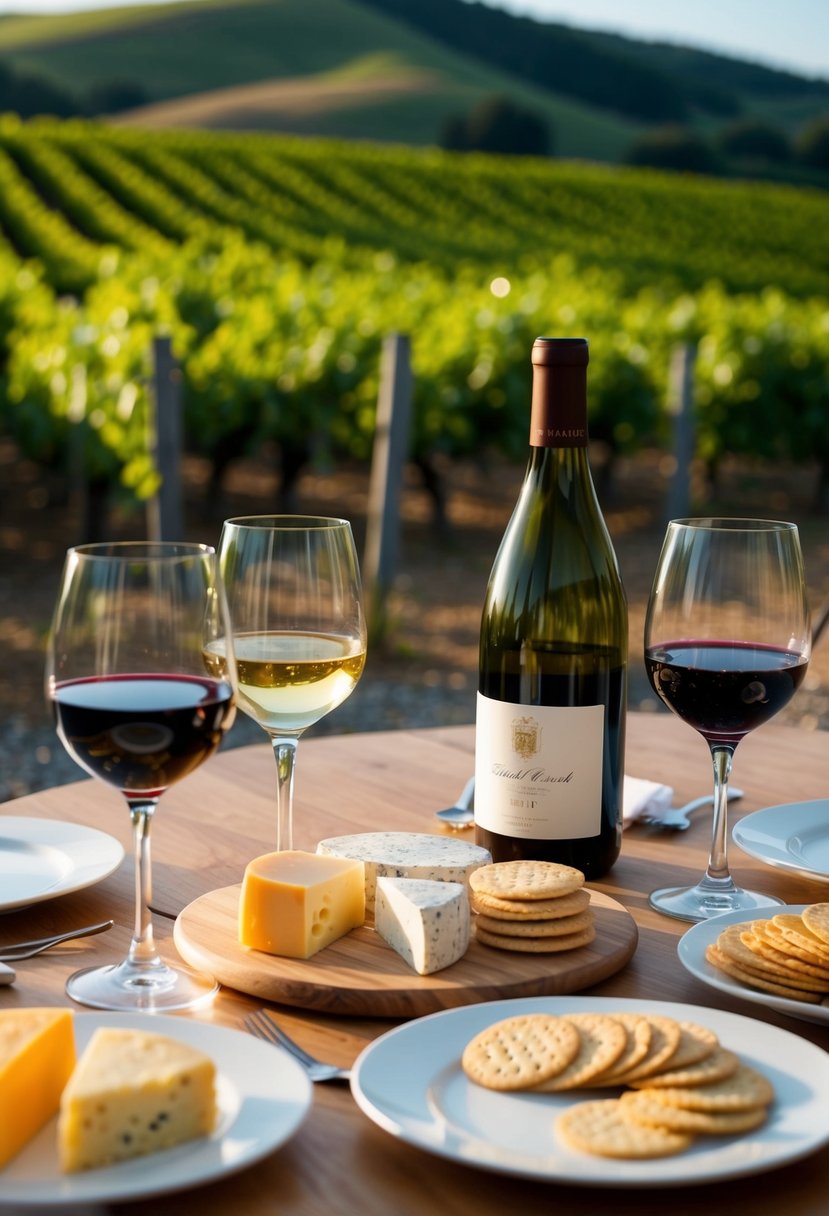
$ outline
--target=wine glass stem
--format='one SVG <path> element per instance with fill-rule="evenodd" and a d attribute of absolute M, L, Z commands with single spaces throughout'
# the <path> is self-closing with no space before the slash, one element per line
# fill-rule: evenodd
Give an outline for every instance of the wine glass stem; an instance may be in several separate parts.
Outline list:
<path fill-rule="evenodd" d="M 135 919 L 134 930 L 128 956 L 128 962 L 138 967 L 156 967 L 160 961 L 154 941 L 150 904 L 152 895 L 150 832 L 152 818 L 156 805 L 156 800 L 128 800 L 133 830 L 135 870 Z"/>
<path fill-rule="evenodd" d="M 293 849 L 292 817 L 293 791 L 296 753 L 298 740 L 291 737 L 271 737 L 277 768 L 277 822 L 276 851 Z"/>
<path fill-rule="evenodd" d="M 731 771 L 734 748 L 720 745 L 711 747 L 714 777 L 714 808 L 712 842 L 706 874 L 706 878 L 721 885 L 731 881 L 727 858 L 727 816 L 728 782 Z"/>

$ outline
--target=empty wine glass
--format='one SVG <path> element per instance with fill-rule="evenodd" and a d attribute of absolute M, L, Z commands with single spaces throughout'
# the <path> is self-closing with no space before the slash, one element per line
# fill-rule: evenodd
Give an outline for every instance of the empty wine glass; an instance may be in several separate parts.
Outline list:
<path fill-rule="evenodd" d="M 366 629 L 362 606 L 359 567 L 351 527 L 347 520 L 326 517 L 284 515 L 239 517 L 224 522 L 219 545 L 219 559 L 228 598 L 239 679 L 239 706 L 268 733 L 274 749 L 277 771 L 277 850 L 293 848 L 293 789 L 297 742 L 304 731 L 348 698 L 363 671 L 366 654 Z M 220 668 L 224 644 L 219 638 L 210 647 Z"/>
<path fill-rule="evenodd" d="M 157 1011 L 192 1007 L 211 997 L 218 988 L 213 977 L 164 963 L 155 946 L 149 905 L 151 894 L 150 828 L 159 799 L 169 786 L 185 777 L 214 753 L 235 715 L 235 664 L 231 653 L 219 677 L 207 671 L 204 649 L 215 640 L 229 636 L 229 619 L 214 549 L 202 545 L 146 542 L 87 544 L 67 552 L 48 648 L 45 686 L 55 714 L 58 734 L 67 751 L 88 773 L 121 791 L 128 805 L 134 832 L 136 899 L 134 935 L 127 958 L 118 965 L 85 969 L 70 976 L 65 989 L 76 1002 L 102 1009 Z"/>
<path fill-rule="evenodd" d="M 645 660 L 650 682 L 663 703 L 701 734 L 709 745 L 714 771 L 714 808 L 713 837 L 707 870 L 698 884 L 689 888 L 663 888 L 650 894 L 651 906 L 678 919 L 698 921 L 732 910 L 745 911 L 781 903 L 772 897 L 735 886 L 727 862 L 727 787 L 735 748 L 745 735 L 767 721 L 787 704 L 804 678 L 811 651 L 810 623 L 798 529 L 791 523 L 750 519 L 702 518 L 671 521 L 668 526 L 651 591 L 645 625 Z"/>

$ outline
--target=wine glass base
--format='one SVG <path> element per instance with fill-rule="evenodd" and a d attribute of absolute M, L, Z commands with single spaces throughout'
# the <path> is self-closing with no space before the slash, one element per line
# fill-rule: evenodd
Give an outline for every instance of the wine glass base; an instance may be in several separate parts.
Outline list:
<path fill-rule="evenodd" d="M 736 911 L 750 912 L 758 909 L 781 906 L 783 901 L 775 897 L 729 885 L 720 890 L 698 885 L 691 887 L 662 888 L 652 892 L 649 897 L 649 905 L 659 912 L 677 919 L 692 922 L 704 921 L 725 913 Z"/>
<path fill-rule="evenodd" d="M 183 968 L 173 968 L 163 964 L 148 968 L 140 968 L 126 962 L 121 964 L 83 969 L 69 976 L 65 988 L 68 996 L 81 1005 L 106 1010 L 153 1013 L 195 1008 L 211 1001 L 220 989 L 217 981 L 207 973 L 199 973 Z"/>

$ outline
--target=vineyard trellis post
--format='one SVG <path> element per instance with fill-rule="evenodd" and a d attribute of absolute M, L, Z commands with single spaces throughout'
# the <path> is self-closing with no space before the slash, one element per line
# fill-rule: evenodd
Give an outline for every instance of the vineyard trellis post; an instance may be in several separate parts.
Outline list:
<path fill-rule="evenodd" d="M 146 512 L 148 537 L 153 541 L 183 539 L 183 517 L 181 475 L 183 434 L 181 372 L 173 355 L 170 338 L 157 335 L 152 341 L 153 371 L 148 422 L 148 440 L 151 453 L 160 478 L 160 487 L 147 504 Z"/>
<path fill-rule="evenodd" d="M 365 550 L 363 562 L 364 595 L 370 635 L 373 642 L 381 641 L 387 629 L 387 596 L 395 574 L 398 553 L 400 525 L 400 495 L 406 461 L 408 457 L 412 392 L 412 378 L 410 360 L 410 341 L 407 335 L 389 334 L 383 342 L 376 420 L 370 479 Z"/>
<path fill-rule="evenodd" d="M 667 520 L 685 517 L 689 514 L 691 495 L 691 466 L 695 449 L 694 400 L 694 369 L 696 350 L 692 344 L 684 343 L 673 349 L 669 370 L 666 409 L 672 428 L 671 442 L 673 459 L 673 468 L 667 491 L 665 508 Z"/>

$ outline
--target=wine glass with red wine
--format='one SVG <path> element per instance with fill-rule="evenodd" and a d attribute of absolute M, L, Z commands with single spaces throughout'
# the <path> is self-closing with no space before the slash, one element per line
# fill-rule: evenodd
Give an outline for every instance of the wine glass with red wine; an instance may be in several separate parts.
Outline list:
<path fill-rule="evenodd" d="M 792 523 L 749 519 L 705 518 L 669 522 L 649 599 L 645 628 L 645 664 L 654 691 L 669 708 L 701 734 L 710 747 L 714 776 L 713 838 L 707 870 L 695 887 L 659 889 L 650 895 L 651 907 L 681 920 L 698 921 L 732 910 L 751 910 L 781 903 L 773 897 L 737 887 L 729 871 L 727 857 L 727 788 L 734 752 L 741 739 L 778 713 L 789 701 L 804 678 L 811 652 L 811 630 L 798 530 Z"/>
<path fill-rule="evenodd" d="M 198 544 L 119 542 L 80 546 L 67 552 L 48 648 L 45 689 L 54 711 L 58 735 L 70 755 L 88 774 L 118 789 L 127 802 L 133 828 L 136 875 L 135 928 L 127 958 L 117 965 L 89 968 L 71 975 L 65 988 L 74 1001 L 96 1008 L 150 1012 L 189 1008 L 209 999 L 218 989 L 214 978 L 163 962 L 155 946 L 149 904 L 151 889 L 150 826 L 160 797 L 170 785 L 186 777 L 214 753 L 235 715 L 236 677 L 232 650 L 219 676 L 207 669 L 206 647 L 231 636 L 226 601 L 214 549 Z"/>

